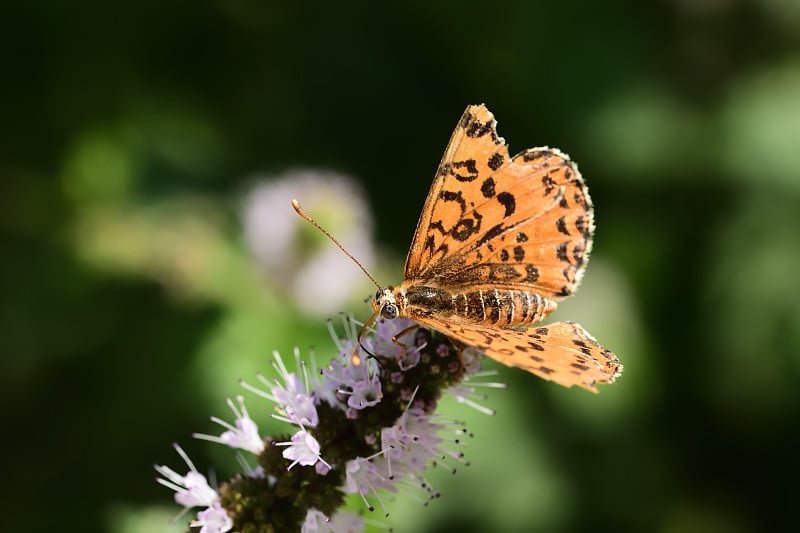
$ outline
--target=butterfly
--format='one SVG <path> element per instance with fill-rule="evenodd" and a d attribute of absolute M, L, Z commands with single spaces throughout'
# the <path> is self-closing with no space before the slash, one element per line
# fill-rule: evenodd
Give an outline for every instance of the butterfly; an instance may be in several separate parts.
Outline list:
<path fill-rule="evenodd" d="M 399 286 L 380 287 L 372 301 L 373 319 L 405 318 L 442 333 L 458 345 L 471 346 L 493 359 L 568 387 L 577 385 L 597 393 L 596 384 L 613 382 L 623 369 L 617 357 L 601 345 L 578 324 L 563 321 L 530 328 L 555 310 L 559 300 L 575 292 L 586 267 L 594 229 L 592 204 L 585 184 L 575 164 L 560 150 L 546 147 L 528 149 L 510 158 L 504 139 L 497 134 L 495 116 L 483 105 L 468 106 L 453 132 L 424 205 L 407 257 L 403 281 Z M 304 216 L 295 201 L 295 209 Z"/>

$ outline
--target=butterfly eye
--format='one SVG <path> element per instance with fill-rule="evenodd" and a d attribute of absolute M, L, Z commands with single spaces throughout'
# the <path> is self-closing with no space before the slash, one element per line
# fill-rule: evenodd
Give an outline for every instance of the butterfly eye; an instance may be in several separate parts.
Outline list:
<path fill-rule="evenodd" d="M 380 299 L 382 294 L 382 290 L 378 290 L 375 295 L 375 300 L 379 300 Z"/>
<path fill-rule="evenodd" d="M 393 319 L 397 317 L 399 312 L 397 305 L 393 303 L 385 304 L 381 309 L 381 316 L 386 319 Z"/>

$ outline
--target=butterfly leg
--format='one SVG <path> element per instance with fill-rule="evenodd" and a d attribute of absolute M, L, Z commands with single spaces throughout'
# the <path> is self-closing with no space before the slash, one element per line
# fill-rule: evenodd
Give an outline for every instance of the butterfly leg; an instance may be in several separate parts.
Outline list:
<path fill-rule="evenodd" d="M 406 356 L 407 350 L 407 345 L 399 341 L 400 338 L 419 329 L 421 327 L 417 324 L 404 329 L 397 334 L 392 337 L 392 342 L 396 345 L 401 348 L 401 352 L 397 357 L 398 362 Z"/>
<path fill-rule="evenodd" d="M 351 357 L 351 365 L 355 367 L 360 366 L 362 360 L 358 353 L 359 347 L 370 355 L 373 355 L 361 344 L 361 340 L 369 329 L 374 325 L 378 318 L 379 313 L 375 311 L 362 326 L 357 336 L 357 343 L 353 350 Z"/>
<path fill-rule="evenodd" d="M 458 371 L 460 376 L 461 372 L 465 371 L 466 367 L 464 363 L 463 356 L 463 351 L 468 347 L 466 344 L 462 343 L 451 337 L 447 337 L 448 340 L 453 347 L 457 350 L 459 362 L 460 366 Z"/>

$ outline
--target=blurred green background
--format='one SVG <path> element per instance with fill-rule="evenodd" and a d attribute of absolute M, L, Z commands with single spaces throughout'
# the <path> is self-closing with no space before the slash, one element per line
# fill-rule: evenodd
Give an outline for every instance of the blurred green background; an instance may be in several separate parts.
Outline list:
<path fill-rule="evenodd" d="M 581 290 L 554 317 L 578 320 L 627 366 L 619 382 L 594 394 L 564 389 L 490 362 L 510 390 L 492 392 L 485 404 L 499 411 L 493 418 L 444 400 L 442 412 L 465 420 L 475 435 L 465 450 L 472 466 L 430 476 L 444 496 L 425 507 L 410 494 L 389 500 L 394 531 L 572 531 L 743 532 L 790 529 L 795 526 L 800 418 L 800 5 L 796 0 L 730 0 L 317 3 L 240 0 L 106 3 L 50 1 L 6 5 L 0 18 L 2 66 L 0 323 L 4 531 L 177 531 L 167 522 L 178 510 L 169 491 L 153 482 L 153 462 L 184 469 L 169 444 L 180 441 L 203 473 L 213 467 L 222 480 L 237 470 L 228 450 L 189 438 L 192 431 L 216 432 L 209 415 L 232 419 L 223 400 L 244 392 L 236 381 L 268 370 L 271 350 L 313 349 L 322 363 L 334 352 L 324 319 L 344 310 L 364 319 L 370 286 L 339 252 L 295 217 L 287 203 L 295 196 L 386 283 L 400 282 L 402 264 L 419 212 L 449 135 L 467 104 L 486 102 L 513 152 L 537 145 L 559 146 L 578 162 L 595 201 L 597 226 L 594 254 Z M 266 419 L 268 404 L 248 395 L 248 407 L 265 432 L 287 431 Z"/>

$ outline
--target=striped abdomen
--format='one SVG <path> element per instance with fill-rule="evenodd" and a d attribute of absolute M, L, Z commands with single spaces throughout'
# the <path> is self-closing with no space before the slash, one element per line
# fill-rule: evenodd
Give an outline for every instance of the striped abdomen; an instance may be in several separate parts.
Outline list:
<path fill-rule="evenodd" d="M 456 316 L 470 322 L 502 326 L 507 325 L 536 323 L 557 308 L 555 303 L 533 292 L 507 289 L 494 289 L 463 292 L 451 292 L 443 289 L 421 286 L 413 286 L 406 289 L 406 312 L 411 318 L 415 315 L 444 317 Z"/>

